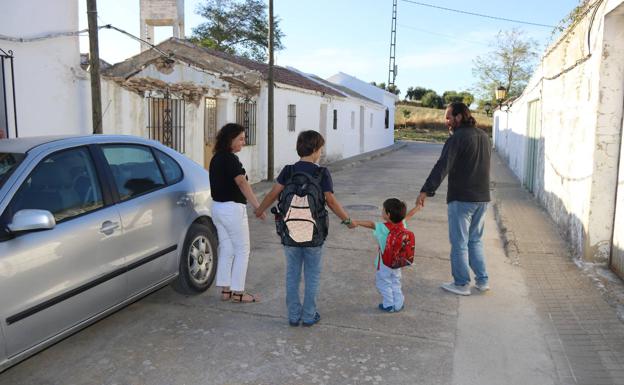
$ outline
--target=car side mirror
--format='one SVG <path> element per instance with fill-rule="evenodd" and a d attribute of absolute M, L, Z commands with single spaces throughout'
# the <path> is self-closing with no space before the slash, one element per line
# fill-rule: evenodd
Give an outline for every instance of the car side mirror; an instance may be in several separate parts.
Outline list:
<path fill-rule="evenodd" d="M 12 233 L 39 230 L 51 229 L 55 227 L 56 223 L 54 218 L 50 211 L 35 209 L 25 209 L 17 211 L 13 217 L 11 222 L 7 227 Z"/>

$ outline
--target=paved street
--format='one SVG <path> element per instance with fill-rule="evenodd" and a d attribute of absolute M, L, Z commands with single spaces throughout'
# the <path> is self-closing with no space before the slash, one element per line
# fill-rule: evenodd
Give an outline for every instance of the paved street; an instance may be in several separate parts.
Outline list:
<path fill-rule="evenodd" d="M 289 327 L 285 316 L 284 257 L 271 219 L 265 223 L 251 219 L 252 253 L 247 280 L 249 291 L 262 294 L 263 303 L 244 305 L 221 301 L 214 287 L 202 296 L 183 297 L 167 287 L 157 292 L 0 374 L 0 385 L 33 384 L 343 384 L 624 384 L 624 328 L 615 311 L 566 255 L 565 246 L 553 224 L 496 158 L 493 162 L 494 194 L 511 253 L 508 259 L 491 204 L 487 218 L 485 242 L 492 291 L 460 298 L 442 291 L 439 284 L 450 279 L 445 198 L 446 182 L 410 224 L 416 235 L 416 266 L 404 271 L 405 310 L 395 315 L 378 311 L 379 297 L 374 287 L 374 242 L 368 229 L 347 230 L 334 215 L 325 252 L 319 305 L 322 321 L 312 328 Z M 353 218 L 378 220 L 382 200 L 396 195 L 411 205 L 440 151 L 441 145 L 411 143 L 399 150 L 332 172 L 337 198 L 346 206 L 360 205 L 348 210 Z"/>

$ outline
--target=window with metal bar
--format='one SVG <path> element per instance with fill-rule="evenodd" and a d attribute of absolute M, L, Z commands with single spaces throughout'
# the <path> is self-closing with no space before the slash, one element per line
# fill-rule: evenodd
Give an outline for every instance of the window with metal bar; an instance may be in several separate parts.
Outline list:
<path fill-rule="evenodd" d="M 256 102 L 236 102 L 236 123 L 242 125 L 245 129 L 245 135 L 246 145 L 256 145 Z"/>
<path fill-rule="evenodd" d="M 354 129 L 355 127 L 355 112 L 353 111 L 351 111 L 351 119 L 350 123 L 351 129 Z"/>
<path fill-rule="evenodd" d="M 337 111 L 335 108 L 333 111 L 333 129 L 336 130 L 337 130 Z"/>
<path fill-rule="evenodd" d="M 294 132 L 296 128 L 296 105 L 292 104 L 288 104 L 288 131 Z"/>
<path fill-rule="evenodd" d="M 385 113 L 385 128 L 388 129 L 389 127 L 389 110 L 390 109 L 386 108 Z"/>
<path fill-rule="evenodd" d="M 148 126 L 150 139 L 156 140 L 169 147 L 181 153 L 185 153 L 185 104 L 184 100 L 167 97 L 162 98 L 151 97 L 147 98 L 148 104 Z"/>
<path fill-rule="evenodd" d="M 370 113 L 370 120 L 369 127 L 372 128 L 373 126 L 373 113 Z"/>

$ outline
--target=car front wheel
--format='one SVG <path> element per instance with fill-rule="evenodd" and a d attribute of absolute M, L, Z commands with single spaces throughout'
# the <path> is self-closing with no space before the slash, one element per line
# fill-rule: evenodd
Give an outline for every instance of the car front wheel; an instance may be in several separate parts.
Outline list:
<path fill-rule="evenodd" d="M 184 294 L 195 294 L 203 292 L 209 288 L 213 281 L 216 273 L 217 263 L 217 238 L 211 228 L 203 224 L 195 223 L 189 228 L 180 259 L 179 274 L 177 278 L 173 283 L 173 287 L 178 291 Z"/>

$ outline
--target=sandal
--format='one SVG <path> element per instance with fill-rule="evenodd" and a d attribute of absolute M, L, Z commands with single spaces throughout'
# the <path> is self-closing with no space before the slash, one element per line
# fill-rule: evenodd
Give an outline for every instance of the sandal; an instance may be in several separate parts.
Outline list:
<path fill-rule="evenodd" d="M 252 303 L 259 302 L 259 298 L 257 295 L 253 295 L 245 292 L 246 293 L 233 293 L 231 294 L 232 302 L 239 303 Z"/>
<path fill-rule="evenodd" d="M 221 300 L 224 301 L 230 300 L 232 296 L 232 291 L 230 290 L 222 290 L 221 293 Z"/>

